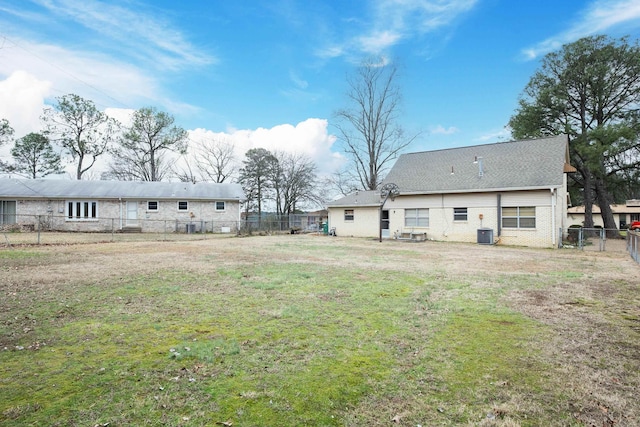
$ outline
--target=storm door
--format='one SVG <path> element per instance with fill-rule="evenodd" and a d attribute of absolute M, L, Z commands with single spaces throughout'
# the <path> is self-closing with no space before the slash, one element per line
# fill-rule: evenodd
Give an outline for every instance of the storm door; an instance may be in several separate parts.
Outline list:
<path fill-rule="evenodd" d="M 390 237 L 389 226 L 390 223 L 389 218 L 389 211 L 387 210 L 382 210 L 381 227 L 382 235 L 381 233 L 382 238 L 388 238 Z"/>
<path fill-rule="evenodd" d="M 137 201 L 127 201 L 126 204 L 126 225 L 137 225 L 137 215 L 138 205 Z"/>

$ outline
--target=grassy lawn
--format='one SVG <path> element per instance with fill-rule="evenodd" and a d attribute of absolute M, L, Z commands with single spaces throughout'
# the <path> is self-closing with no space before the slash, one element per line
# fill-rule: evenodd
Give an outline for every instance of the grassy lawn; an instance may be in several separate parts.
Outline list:
<path fill-rule="evenodd" d="M 560 250 L 540 250 L 427 242 L 418 244 L 296 235 L 183 242 L 128 242 L 0 249 L 0 424 L 15 426 L 113 426 L 132 425 L 201 426 L 284 426 L 461 425 L 506 426 L 637 425 L 640 409 L 636 396 L 640 385 L 640 274 L 628 255 Z"/>

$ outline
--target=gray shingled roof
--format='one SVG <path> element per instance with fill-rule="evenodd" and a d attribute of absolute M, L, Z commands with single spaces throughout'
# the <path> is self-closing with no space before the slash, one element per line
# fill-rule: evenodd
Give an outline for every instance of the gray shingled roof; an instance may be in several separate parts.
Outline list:
<path fill-rule="evenodd" d="M 357 191 L 335 201 L 328 202 L 327 206 L 335 207 L 348 206 L 346 207 L 368 206 L 372 206 L 379 207 L 381 200 L 380 195 L 380 191 Z"/>
<path fill-rule="evenodd" d="M 65 198 L 88 199 L 169 199 L 194 200 L 244 200 L 245 196 L 240 184 L 216 183 L 158 182 L 106 181 L 81 181 L 46 179 L 28 180 L 27 179 L 0 179 L 0 198 L 45 198 L 50 199 Z"/>
<path fill-rule="evenodd" d="M 490 144 L 440 150 L 404 154 L 400 156 L 386 178 L 384 183 L 395 183 L 399 188 L 401 194 L 417 194 L 490 191 L 558 187 L 563 185 L 564 166 L 569 162 L 568 153 L 568 140 L 566 134 L 554 137 Z M 482 163 L 483 175 L 479 175 L 480 163 Z M 476 158 L 482 162 L 473 163 Z"/>

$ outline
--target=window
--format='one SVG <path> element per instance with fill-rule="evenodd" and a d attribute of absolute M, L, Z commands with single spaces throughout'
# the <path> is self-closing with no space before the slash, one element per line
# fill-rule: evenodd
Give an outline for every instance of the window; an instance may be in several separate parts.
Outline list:
<path fill-rule="evenodd" d="M 216 201 L 215 204 L 215 210 L 218 211 L 224 211 L 225 209 L 225 202 L 223 201 Z"/>
<path fill-rule="evenodd" d="M 454 208 L 454 221 L 467 221 L 468 217 L 467 212 L 467 208 Z"/>
<path fill-rule="evenodd" d="M 405 227 L 429 227 L 429 209 L 405 209 Z"/>
<path fill-rule="evenodd" d="M 178 206 L 177 204 L 178 210 L 179 211 L 187 211 L 188 209 L 188 202 L 186 201 L 178 201 Z"/>
<path fill-rule="evenodd" d="M 502 227 L 507 228 L 536 228 L 535 213 L 535 207 L 502 207 Z"/>
<path fill-rule="evenodd" d="M 345 211 L 344 209 L 344 220 L 347 221 L 354 221 L 354 210 L 350 209 L 346 209 Z"/>
<path fill-rule="evenodd" d="M 0 224 L 16 224 L 16 201 L 0 201 Z"/>
<path fill-rule="evenodd" d="M 67 220 L 72 220 L 76 221 L 96 219 L 98 217 L 97 212 L 97 201 L 67 201 Z"/>
<path fill-rule="evenodd" d="M 147 204 L 147 210 L 150 211 L 158 211 L 158 201 L 148 201 Z"/>

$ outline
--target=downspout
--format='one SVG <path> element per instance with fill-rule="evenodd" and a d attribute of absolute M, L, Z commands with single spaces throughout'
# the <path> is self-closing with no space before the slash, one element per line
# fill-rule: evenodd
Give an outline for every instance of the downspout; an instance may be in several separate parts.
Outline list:
<path fill-rule="evenodd" d="M 123 211 L 122 200 L 123 199 L 119 198 L 120 209 L 119 222 L 120 222 L 119 227 L 121 231 L 123 228 Z"/>
<path fill-rule="evenodd" d="M 500 237 L 501 235 L 501 194 L 497 194 L 497 236 Z"/>
<path fill-rule="evenodd" d="M 550 188 L 551 195 L 552 225 L 551 229 L 552 239 L 552 246 L 556 247 L 556 236 L 555 232 L 556 226 L 556 203 L 555 190 L 554 188 Z"/>
<path fill-rule="evenodd" d="M 240 233 L 241 225 L 242 218 L 241 220 L 242 205 L 243 203 L 239 197 L 238 199 L 238 206 L 237 223 L 236 232 L 239 236 Z"/>

